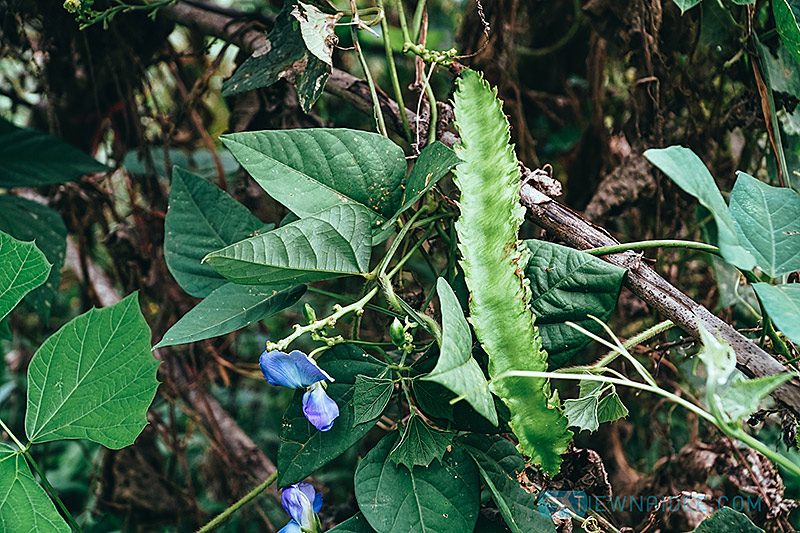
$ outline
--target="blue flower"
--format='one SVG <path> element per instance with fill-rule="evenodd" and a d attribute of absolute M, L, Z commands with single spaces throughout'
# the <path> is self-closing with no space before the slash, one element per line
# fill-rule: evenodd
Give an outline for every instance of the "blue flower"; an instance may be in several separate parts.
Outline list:
<path fill-rule="evenodd" d="M 319 531 L 319 523 L 316 514 L 321 508 L 323 503 L 321 494 L 316 494 L 313 486 L 307 483 L 297 483 L 284 489 L 281 496 L 281 501 L 282 505 L 286 511 L 291 517 L 291 521 L 277 533 L 301 533 L 301 531 L 306 531 L 315 533 Z"/>
<path fill-rule="evenodd" d="M 335 401 L 330 398 L 325 391 L 324 382 L 335 380 L 319 367 L 314 361 L 301 351 L 295 350 L 289 353 L 274 350 L 263 352 L 260 357 L 259 365 L 267 382 L 273 385 L 291 388 L 307 388 L 302 400 L 304 413 L 309 422 L 320 431 L 327 431 L 331 429 L 334 421 L 339 415 L 339 408 Z"/>

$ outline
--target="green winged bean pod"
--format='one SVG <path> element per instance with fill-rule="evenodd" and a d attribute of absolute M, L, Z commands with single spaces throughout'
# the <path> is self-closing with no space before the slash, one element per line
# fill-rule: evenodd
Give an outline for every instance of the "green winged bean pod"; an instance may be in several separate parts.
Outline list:
<path fill-rule="evenodd" d="M 518 438 L 521 451 L 548 472 L 553 474 L 559 471 L 562 453 L 566 451 L 572 436 L 547 380 L 501 376 L 508 371 L 547 371 L 547 358 L 529 306 L 530 296 L 529 284 L 523 273 L 529 254 L 517 237 L 526 211 L 519 203 L 520 171 L 510 138 L 509 125 L 496 94 L 477 72 L 465 68 L 458 80 L 454 100 L 455 122 L 462 141 L 455 149 L 461 161 L 455 169 L 455 181 L 461 192 L 459 205 L 461 213 L 456 223 L 462 266 L 471 295 L 469 319 L 488 357 L 492 391 L 500 397 L 509 408 L 511 415 L 510 426 Z"/>

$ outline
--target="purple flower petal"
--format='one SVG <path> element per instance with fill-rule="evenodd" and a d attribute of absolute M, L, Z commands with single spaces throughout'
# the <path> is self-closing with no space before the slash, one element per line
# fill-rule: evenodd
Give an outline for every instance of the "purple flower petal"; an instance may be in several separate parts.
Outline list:
<path fill-rule="evenodd" d="M 317 382 L 310 386 L 303 396 L 303 411 L 306 417 L 312 425 L 321 431 L 327 431 L 331 429 L 334 421 L 339 415 L 339 408 L 335 401 L 328 396 L 321 382 Z"/>
<path fill-rule="evenodd" d="M 280 530 L 279 529 L 278 533 L 303 533 L 300 525 L 292 519 Z"/>
<path fill-rule="evenodd" d="M 323 504 L 323 498 L 321 494 L 317 493 L 314 498 L 313 503 L 313 509 L 315 513 L 319 513 L 320 510 Z"/>
<path fill-rule="evenodd" d="M 306 387 L 323 380 L 334 381 L 329 375 L 316 365 L 317 364 L 301 351 L 295 350 L 289 353 L 274 350 L 269 352 L 265 351 L 260 356 L 259 364 L 266 381 L 273 385 L 295 388 Z"/>
<path fill-rule="evenodd" d="M 311 499 L 306 495 L 304 490 L 298 486 L 300 484 L 294 484 L 283 490 L 281 497 L 281 503 L 285 510 L 291 516 L 292 520 L 302 527 L 308 528 L 312 525 L 314 520 Z M 314 491 L 312 486 L 311 490 L 312 496 Z"/>

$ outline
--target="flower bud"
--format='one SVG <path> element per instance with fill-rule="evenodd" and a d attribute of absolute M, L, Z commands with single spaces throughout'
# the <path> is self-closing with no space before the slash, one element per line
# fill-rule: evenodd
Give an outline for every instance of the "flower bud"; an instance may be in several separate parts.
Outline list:
<path fill-rule="evenodd" d="M 390 327 L 390 337 L 393 344 L 398 347 L 402 347 L 405 342 L 405 332 L 402 324 L 399 319 L 395 317 Z"/>
<path fill-rule="evenodd" d="M 306 320 L 309 325 L 317 320 L 316 314 L 314 310 L 309 303 L 305 303 L 303 309 L 304 315 Z"/>

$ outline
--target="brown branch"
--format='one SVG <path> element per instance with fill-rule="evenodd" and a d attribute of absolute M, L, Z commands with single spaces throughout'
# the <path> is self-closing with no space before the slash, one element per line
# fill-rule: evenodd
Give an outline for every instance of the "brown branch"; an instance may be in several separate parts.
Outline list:
<path fill-rule="evenodd" d="M 700 338 L 697 323 L 720 336 L 735 349 L 739 369 L 749 376 L 756 377 L 778 374 L 787 371 L 779 362 L 733 328 L 669 283 L 648 266 L 642 263 L 639 255 L 633 252 L 604 256 L 604 260 L 628 269 L 625 285 L 639 297 L 696 339 Z M 581 216 L 526 184 L 522 190 L 522 203 L 528 208 L 531 219 L 560 239 L 579 249 L 584 249 L 619 243 L 603 229 L 590 223 Z M 181 1 L 160 11 L 175 22 L 227 40 L 251 52 L 268 46 L 264 32 L 248 25 L 243 18 L 234 18 L 205 8 L 202 3 L 193 0 L 191 5 Z M 371 114 L 371 100 L 365 82 L 335 67 L 326 85 L 326 91 L 340 97 L 354 107 Z M 800 382 L 796 378 L 774 391 L 772 395 L 791 409 L 795 416 L 800 416 Z M 381 103 L 388 126 L 398 133 L 403 132 L 397 103 L 382 94 Z M 451 146 L 459 140 L 456 134 L 447 131 L 439 140 Z M 416 113 L 406 109 L 410 125 L 416 123 Z"/>

